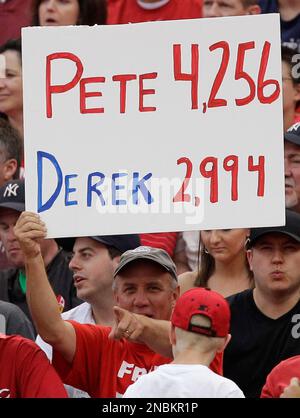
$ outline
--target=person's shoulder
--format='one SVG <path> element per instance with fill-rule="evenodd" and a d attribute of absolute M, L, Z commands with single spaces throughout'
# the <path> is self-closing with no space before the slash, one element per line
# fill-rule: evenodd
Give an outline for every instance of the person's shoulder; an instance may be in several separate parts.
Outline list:
<path fill-rule="evenodd" d="M 252 299 L 253 289 L 247 289 L 243 291 L 232 295 L 228 297 L 226 297 L 226 299 L 231 307 L 235 305 L 242 304 Z"/>
<path fill-rule="evenodd" d="M 27 318 L 24 312 L 16 305 L 12 303 L 5 301 L 0 300 L 0 313 L 6 316 L 14 316 L 20 319 L 21 318 Z"/>
<path fill-rule="evenodd" d="M 9 345 L 10 349 L 13 350 L 17 350 L 21 347 L 22 351 L 25 346 L 29 347 L 32 349 L 39 349 L 35 342 L 20 335 L 8 335 L 0 334 L 0 338 L 2 342 L 4 341 L 6 345 Z"/>
<path fill-rule="evenodd" d="M 179 275 L 178 278 L 178 283 L 180 287 L 180 293 L 182 294 L 186 291 L 196 286 L 194 284 L 197 277 L 197 272 L 195 271 L 188 271 L 190 272 L 185 272 Z"/>
<path fill-rule="evenodd" d="M 3 315 L 15 314 L 19 316 L 23 316 L 23 313 L 20 308 L 16 305 L 12 303 L 5 301 L 0 300 L 0 313 L 5 314 Z"/>
<path fill-rule="evenodd" d="M 290 369 L 294 370 L 298 377 L 299 375 L 300 377 L 300 355 L 295 355 L 297 356 L 293 356 L 281 361 L 280 363 L 275 366 L 273 370 L 280 371 L 286 369 L 284 370 Z M 296 372 L 297 369 L 297 374 Z"/>
<path fill-rule="evenodd" d="M 76 321 L 80 323 L 89 323 L 93 324 L 95 323 L 92 317 L 91 305 L 89 303 L 85 302 L 63 313 L 62 314 L 62 318 L 65 320 L 72 320 Z"/>
<path fill-rule="evenodd" d="M 8 336 L 7 335 L 0 332 L 0 341 L 3 341 L 7 339 L 8 338 L 10 337 Z"/>
<path fill-rule="evenodd" d="M 13 353 L 15 352 L 20 341 L 20 337 L 16 335 L 7 335 L 1 332 L 0 333 L 0 349 L 1 353 L 4 353 L 7 349 L 9 353 Z"/>

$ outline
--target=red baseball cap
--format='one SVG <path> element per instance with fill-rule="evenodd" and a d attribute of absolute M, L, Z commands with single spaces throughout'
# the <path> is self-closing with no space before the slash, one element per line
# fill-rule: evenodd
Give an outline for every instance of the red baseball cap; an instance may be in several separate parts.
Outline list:
<path fill-rule="evenodd" d="M 261 394 L 261 398 L 279 398 L 286 386 L 289 386 L 291 378 L 296 377 L 300 380 L 300 355 L 296 355 L 280 362 L 277 366 L 274 367 L 267 377 L 266 382 L 262 390 Z"/>
<path fill-rule="evenodd" d="M 201 334 L 212 337 L 225 337 L 229 334 L 230 320 L 230 308 L 223 296 L 216 292 L 206 288 L 192 288 L 181 295 L 177 301 L 171 317 L 171 322 L 174 326 L 184 330 Z M 192 324 L 191 320 L 194 315 L 202 315 L 210 319 L 211 323 L 210 327 L 201 326 Z"/>

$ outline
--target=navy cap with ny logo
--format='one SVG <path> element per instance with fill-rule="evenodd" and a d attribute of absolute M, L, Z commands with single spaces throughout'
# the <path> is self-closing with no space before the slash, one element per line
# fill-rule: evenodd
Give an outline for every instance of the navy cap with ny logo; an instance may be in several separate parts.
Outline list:
<path fill-rule="evenodd" d="M 286 132 L 285 131 L 284 138 L 285 140 L 294 144 L 300 146 L 300 122 L 293 124 Z"/>
<path fill-rule="evenodd" d="M 0 189 L 0 208 L 9 208 L 21 212 L 25 210 L 25 189 L 24 180 L 11 180 L 3 185 Z"/>

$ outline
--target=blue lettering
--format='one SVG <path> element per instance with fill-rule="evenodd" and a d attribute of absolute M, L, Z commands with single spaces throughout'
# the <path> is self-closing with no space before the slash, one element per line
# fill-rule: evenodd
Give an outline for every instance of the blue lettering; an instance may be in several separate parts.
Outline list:
<path fill-rule="evenodd" d="M 77 190 L 76 188 L 71 188 L 70 185 L 70 179 L 78 177 L 78 175 L 76 174 L 65 175 L 65 206 L 67 206 L 78 205 L 78 204 L 77 200 L 70 201 L 69 199 L 69 195 Z"/>
<path fill-rule="evenodd" d="M 134 171 L 133 176 L 133 192 L 132 190 L 133 203 L 137 205 L 138 203 L 138 191 L 140 190 L 145 200 L 148 204 L 150 204 L 154 201 L 149 191 L 144 183 L 150 178 L 152 177 L 152 173 L 149 173 L 139 180 L 139 173 Z"/>
<path fill-rule="evenodd" d="M 92 200 L 92 192 L 95 192 L 98 196 L 101 202 L 102 206 L 105 206 L 105 201 L 104 199 L 101 191 L 97 189 L 97 187 L 102 185 L 106 176 L 102 173 L 98 172 L 94 172 L 90 174 L 89 173 L 87 184 L 87 206 L 91 208 Z M 95 184 L 92 184 L 93 180 L 93 177 L 97 177 L 101 179 Z"/>
<path fill-rule="evenodd" d="M 52 207 L 60 192 L 62 187 L 62 177 L 63 179 L 62 171 L 56 158 L 51 154 L 41 151 L 37 151 L 37 166 L 38 188 L 38 206 L 37 210 L 39 214 L 40 213 L 49 209 Z M 57 184 L 56 188 L 54 192 L 48 200 L 43 204 L 42 192 L 43 188 L 43 159 L 48 159 L 53 165 L 56 171 L 57 177 Z"/>
<path fill-rule="evenodd" d="M 126 200 L 120 200 L 116 198 L 117 191 L 124 189 L 125 189 L 125 187 L 124 185 L 116 184 L 116 179 L 118 179 L 121 177 L 127 176 L 129 174 L 125 173 L 114 173 L 112 176 L 112 204 L 115 205 L 126 205 Z"/>

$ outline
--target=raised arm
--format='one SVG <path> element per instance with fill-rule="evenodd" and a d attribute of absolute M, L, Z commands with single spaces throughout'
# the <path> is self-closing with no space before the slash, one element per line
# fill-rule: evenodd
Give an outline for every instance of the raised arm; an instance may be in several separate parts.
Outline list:
<path fill-rule="evenodd" d="M 41 337 L 63 356 L 67 362 L 71 363 L 74 357 L 76 346 L 76 338 L 75 331 L 72 325 L 61 318 L 57 301 L 54 293 L 49 283 L 43 261 L 40 243 L 46 236 L 46 229 L 45 225 L 37 214 L 29 212 L 23 212 L 17 222 L 14 231 L 24 255 L 25 263 L 25 269 L 27 281 L 27 288 L 26 295 L 31 314 L 37 330 Z"/>

